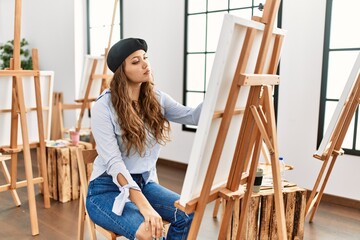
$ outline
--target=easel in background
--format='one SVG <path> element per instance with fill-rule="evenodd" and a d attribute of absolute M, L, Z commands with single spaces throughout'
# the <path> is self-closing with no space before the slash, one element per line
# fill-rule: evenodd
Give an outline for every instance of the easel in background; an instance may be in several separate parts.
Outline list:
<path fill-rule="evenodd" d="M 51 139 L 62 139 L 64 131 L 63 122 L 63 117 L 62 110 L 81 109 L 76 123 L 75 130 L 80 131 L 82 124 L 83 116 L 84 118 L 85 109 L 91 109 L 91 103 L 97 99 L 89 97 L 91 90 L 94 81 L 101 80 L 101 86 L 99 90 L 99 96 L 101 92 L 109 86 L 109 82 L 112 78 L 113 74 L 108 74 L 108 69 L 106 61 L 111 42 L 116 11 L 117 6 L 119 0 L 114 0 L 113 14 L 112 17 L 110 33 L 107 46 L 103 57 L 104 64 L 103 65 L 103 69 L 101 74 L 97 74 L 96 71 L 99 61 L 101 57 L 94 57 L 89 59 L 92 61 L 91 66 L 91 70 L 88 79 L 83 97 L 75 100 L 76 104 L 63 104 L 63 98 L 62 93 L 56 93 L 54 96 L 54 119 L 59 124 L 54 124 L 54 129 L 52 130 Z"/>
<path fill-rule="evenodd" d="M 69 104 L 63 103 L 63 93 L 54 93 L 53 110 L 54 108 L 52 119 L 53 117 L 53 125 L 51 131 L 51 139 L 55 140 L 64 138 L 63 110 L 73 110 L 80 109 L 80 113 L 76 125 L 76 131 L 80 131 L 81 127 L 82 120 L 86 109 L 91 109 L 91 103 L 95 101 L 97 97 L 103 90 L 103 86 L 108 86 L 105 84 L 101 84 L 99 88 L 95 90 L 96 84 L 95 86 L 94 81 L 100 81 L 107 83 L 111 79 L 112 75 L 102 74 L 96 74 L 96 70 L 98 70 L 99 65 L 99 61 L 105 61 L 100 57 L 86 56 L 86 62 L 91 64 L 87 67 L 91 67 L 86 83 L 84 94 L 83 93 L 84 98 L 75 100 L 75 103 Z M 96 98 L 94 95 L 95 92 Z M 107 67 L 106 62 L 105 65 Z"/>
<path fill-rule="evenodd" d="M 257 29 L 249 27 L 247 31 L 231 86 L 229 94 L 223 114 L 217 114 L 222 118 L 201 192 L 199 197 L 188 202 L 185 207 L 175 202 L 176 206 L 188 213 L 195 212 L 193 221 L 189 232 L 188 239 L 192 240 L 197 238 L 200 226 L 207 203 L 220 198 L 226 200 L 226 208 L 221 223 L 218 239 L 226 239 L 228 227 L 233 214 L 235 199 L 243 198 L 238 229 L 236 239 L 242 239 L 246 229 L 245 225 L 252 192 L 252 187 L 255 177 L 262 144 L 264 140 L 270 152 L 274 189 L 275 205 L 279 239 L 287 239 L 284 208 L 279 167 L 274 108 L 272 98 L 273 85 L 279 84 L 279 77 L 275 75 L 279 60 L 282 41 L 282 36 L 276 34 L 274 45 L 271 54 L 270 66 L 265 70 L 265 62 L 268 56 L 270 41 L 273 34 L 273 27 L 280 2 L 279 0 L 268 0 L 265 6 L 263 17 L 255 20 L 264 23 L 265 27 L 255 68 L 253 75 L 245 73 L 256 34 Z M 226 185 L 211 191 L 212 186 L 223 149 L 232 117 L 236 111 L 235 107 L 241 86 L 250 86 L 250 90 L 232 162 L 231 168 Z M 239 189 L 240 185 L 246 183 L 247 187 L 245 193 Z"/>
<path fill-rule="evenodd" d="M 10 183 L 0 186 L 0 192 L 11 190 L 16 204 L 20 206 L 20 201 L 15 200 L 14 193 L 15 189 L 27 186 L 29 206 L 30 216 L 32 235 L 38 235 L 39 233 L 35 195 L 34 184 L 40 183 L 43 184 L 45 208 L 50 208 L 50 203 L 45 154 L 45 147 L 41 97 L 40 86 L 38 58 L 38 54 L 36 49 L 32 50 L 33 66 L 33 70 L 21 70 L 20 47 L 21 6 L 21 0 L 15 0 L 15 7 L 14 34 L 14 45 L 13 60 L 9 70 L 4 70 L 0 71 L 0 76 L 13 76 L 11 117 L 11 128 L 10 143 L 9 147 L 1 147 L 1 152 L 10 155 L 11 160 Z M 39 149 L 39 158 L 41 177 L 33 178 L 32 164 L 26 114 L 27 109 L 25 107 L 24 95 L 22 79 L 23 76 L 34 76 L 35 91 L 36 99 L 36 108 L 38 124 L 39 142 L 37 146 Z M 17 182 L 17 154 L 23 150 L 25 168 L 26 180 Z M 20 118 L 22 138 L 22 146 L 18 146 L 18 124 Z"/>
<path fill-rule="evenodd" d="M 306 216 L 312 211 L 309 222 L 312 222 L 322 197 L 326 185 L 338 156 L 343 154 L 344 151 L 341 148 L 343 142 L 352 119 L 360 102 L 360 54 L 359 54 L 349 79 L 337 107 L 339 110 L 339 114 L 335 113 L 332 120 L 337 122 L 330 122 L 330 128 L 332 124 L 334 128 L 330 133 L 330 137 L 328 142 L 325 135 L 322 144 L 326 144 L 325 148 L 320 152 L 314 154 L 314 158 L 321 159 L 323 163 L 313 189 L 308 200 L 306 208 Z M 320 191 L 317 193 L 320 183 L 321 185 Z M 334 119 L 337 115 L 339 119 Z M 325 177 L 323 180 L 323 175 L 325 172 Z M 330 163 L 330 166 L 326 166 Z"/>

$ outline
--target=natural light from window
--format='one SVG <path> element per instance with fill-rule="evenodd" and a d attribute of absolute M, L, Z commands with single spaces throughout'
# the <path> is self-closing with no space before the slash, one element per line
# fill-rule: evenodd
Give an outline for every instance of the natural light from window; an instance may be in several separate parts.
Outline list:
<path fill-rule="evenodd" d="M 114 0 L 88 0 L 89 8 L 89 31 L 90 55 L 97 56 L 104 55 L 106 46 L 107 48 L 110 35 L 110 31 L 112 23 L 112 15 L 114 7 Z M 110 45 L 114 44 L 117 39 L 120 39 L 120 21 L 119 2 L 117 5 L 117 12 L 115 15 L 113 31 L 112 36 L 112 41 Z"/>

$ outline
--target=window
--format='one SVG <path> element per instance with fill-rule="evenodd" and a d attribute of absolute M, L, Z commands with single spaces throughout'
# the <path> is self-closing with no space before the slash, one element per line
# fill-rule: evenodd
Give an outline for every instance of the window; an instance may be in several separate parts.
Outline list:
<path fill-rule="evenodd" d="M 359 0 L 349 0 L 345 1 L 337 0 L 327 0 L 323 58 L 322 81 L 321 85 L 320 110 L 318 136 L 318 147 L 321 141 L 331 119 L 348 78 L 357 56 L 360 51 L 360 32 L 357 25 L 360 21 L 360 16 L 357 12 L 360 6 Z M 343 143 L 344 153 L 355 155 L 360 155 L 360 143 L 357 139 L 359 129 L 358 110 L 352 120 Z"/>
<path fill-rule="evenodd" d="M 105 49 L 108 45 L 110 34 L 115 3 L 118 0 L 87 0 L 88 24 L 88 54 L 96 56 L 104 55 Z M 116 40 L 121 39 L 122 35 L 122 0 L 119 0 L 116 5 L 116 9 L 113 29 L 112 36 L 112 40 L 110 46 L 114 44 Z"/>
<path fill-rule="evenodd" d="M 184 104 L 192 107 L 196 106 L 203 101 L 207 88 L 210 75 L 221 28 L 224 14 L 230 13 L 250 20 L 252 16 L 263 16 L 259 9 L 259 4 L 265 2 L 260 0 L 187 0 L 185 6 L 185 28 L 184 81 Z M 195 131 L 196 127 L 184 125 L 183 130 Z"/>

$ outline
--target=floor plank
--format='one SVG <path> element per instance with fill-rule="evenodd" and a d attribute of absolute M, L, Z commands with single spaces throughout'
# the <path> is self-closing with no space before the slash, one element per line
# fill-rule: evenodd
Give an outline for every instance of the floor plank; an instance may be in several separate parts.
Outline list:
<path fill-rule="evenodd" d="M 78 201 L 73 201 L 66 203 L 62 203 L 51 200 L 51 209 L 45 209 L 42 195 L 39 192 L 38 186 L 36 186 L 36 197 L 40 234 L 37 236 L 31 236 L 30 222 L 26 188 L 17 189 L 22 203 L 21 207 L 15 207 L 10 192 L 0 192 L 0 239 L 12 240 L 27 239 L 39 240 L 41 239 L 62 240 L 67 239 L 71 240 L 76 239 L 77 227 L 78 205 Z M 353 239 L 360 240 L 360 210 L 352 208 L 344 207 L 339 205 L 322 202 L 316 215 L 313 223 L 305 222 L 305 230 L 304 239 L 318 240 Z M 180 193 L 185 173 L 184 169 L 178 169 L 172 166 L 158 165 L 158 172 L 160 183 L 176 192 Z M 202 240 L 217 239 L 217 234 L 220 224 L 218 219 L 212 217 L 213 204 L 209 204 L 206 210 L 201 227 L 198 239 Z M 22 161 L 19 161 L 19 179 L 23 179 L 23 166 Z M 0 172 L 0 185 L 5 182 L 4 178 Z M 38 174 L 35 166 L 34 168 L 34 175 Z M 36 162 L 33 161 L 33 165 L 36 166 Z M 105 238 L 99 237 L 100 240 Z"/>

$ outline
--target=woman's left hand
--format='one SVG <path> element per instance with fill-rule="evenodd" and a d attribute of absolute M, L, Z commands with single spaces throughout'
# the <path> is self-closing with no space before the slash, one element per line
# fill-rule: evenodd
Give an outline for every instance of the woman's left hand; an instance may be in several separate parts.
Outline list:
<path fill-rule="evenodd" d="M 147 231 L 150 230 L 153 238 L 158 238 L 162 237 L 163 233 L 163 224 L 161 216 L 151 207 L 150 208 L 146 207 L 141 209 L 140 210 L 140 211 L 144 217 L 145 221 L 145 227 Z"/>

